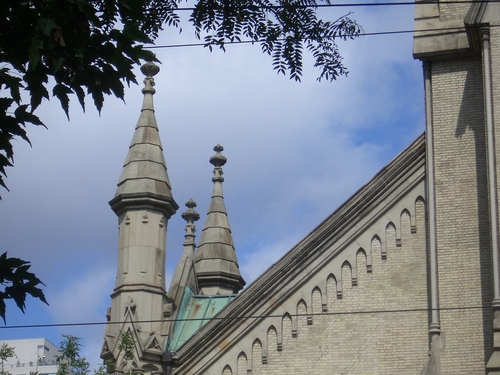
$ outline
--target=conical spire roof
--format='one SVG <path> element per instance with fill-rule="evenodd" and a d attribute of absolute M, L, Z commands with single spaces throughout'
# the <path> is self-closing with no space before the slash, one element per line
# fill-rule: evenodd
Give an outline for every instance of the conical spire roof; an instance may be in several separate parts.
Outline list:
<path fill-rule="evenodd" d="M 174 272 L 171 283 L 169 293 L 170 298 L 174 301 L 175 310 L 179 308 L 184 291 L 185 286 L 190 288 L 194 294 L 198 294 L 197 279 L 191 275 L 194 271 L 194 256 L 196 247 L 195 240 L 195 234 L 196 230 L 195 225 L 195 221 L 199 220 L 200 214 L 193 209 L 198 205 L 191 199 L 185 204 L 188 209 L 181 215 L 184 220 L 186 220 L 185 233 L 184 250 Z"/>
<path fill-rule="evenodd" d="M 226 163 L 226 159 L 221 153 L 223 147 L 219 145 L 214 147 L 215 155 L 210 158 L 210 163 L 214 165 L 213 192 L 206 220 L 203 227 L 197 252 L 195 256 L 195 268 L 199 286 L 203 294 L 227 294 L 236 293 L 243 288 L 245 282 L 241 276 L 230 228 L 222 191 L 223 173 L 222 166 Z"/>
<path fill-rule="evenodd" d="M 159 66 L 149 61 L 140 68 L 145 77 L 144 82 L 145 86 L 142 90 L 144 97 L 141 112 L 118 183 L 115 197 L 109 202 L 112 208 L 118 215 L 126 208 L 154 207 L 161 210 L 169 217 L 174 214 L 178 207 L 172 196 L 171 188 L 154 111 L 153 96 L 155 92 L 153 76 L 159 72 Z"/>

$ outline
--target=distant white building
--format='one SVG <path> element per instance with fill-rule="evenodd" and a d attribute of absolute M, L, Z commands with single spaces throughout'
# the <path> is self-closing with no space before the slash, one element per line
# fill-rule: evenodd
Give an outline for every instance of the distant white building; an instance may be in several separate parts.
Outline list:
<path fill-rule="evenodd" d="M 57 364 L 56 359 L 59 354 L 58 348 L 49 341 L 43 338 L 35 338 L 31 339 L 1 340 L 0 345 L 4 343 L 14 348 L 16 356 L 4 362 L 4 370 L 13 375 L 28 375 L 33 372 L 37 372 L 41 375 L 54 375 L 57 371 Z"/>

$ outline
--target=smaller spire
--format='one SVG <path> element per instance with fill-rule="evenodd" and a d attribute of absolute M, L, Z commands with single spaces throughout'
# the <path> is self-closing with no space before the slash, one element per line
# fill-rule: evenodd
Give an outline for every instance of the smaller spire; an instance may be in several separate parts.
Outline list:
<path fill-rule="evenodd" d="M 196 248 L 195 239 L 195 232 L 196 230 L 194 222 L 200 219 L 200 214 L 193 209 L 198 205 L 191 199 L 185 204 L 188 208 L 181 216 L 187 223 L 185 229 L 186 230 L 183 253 L 175 269 L 168 294 L 174 303 L 174 309 L 177 310 L 181 303 L 182 297 L 184 294 L 185 287 L 190 288 L 194 294 L 198 294 L 198 286 L 196 282 L 196 278 L 193 274 L 194 270 L 194 253 Z"/>
<path fill-rule="evenodd" d="M 186 234 L 185 235 L 185 240 L 184 245 L 194 245 L 195 243 L 194 241 L 196 229 L 194 223 L 196 221 L 200 219 L 200 214 L 193 209 L 198 206 L 191 197 L 190 200 L 185 204 L 188 208 L 181 216 L 187 223 L 185 229 Z"/>
<path fill-rule="evenodd" d="M 195 255 L 195 269 L 201 293 L 208 295 L 236 293 L 243 288 L 245 282 L 241 276 L 227 215 L 222 189 L 222 183 L 224 180 L 222 166 L 226 165 L 227 158 L 221 154 L 223 147 L 218 143 L 214 148 L 216 154 L 211 157 L 209 161 L 214 166 L 213 189 L 212 197 L 208 211 L 207 217 L 203 227 L 198 247 L 198 251 Z"/>

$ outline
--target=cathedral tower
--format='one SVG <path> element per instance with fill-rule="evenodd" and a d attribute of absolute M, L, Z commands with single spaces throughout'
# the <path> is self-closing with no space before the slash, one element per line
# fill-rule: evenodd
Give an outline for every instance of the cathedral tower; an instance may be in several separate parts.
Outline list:
<path fill-rule="evenodd" d="M 498 198 L 499 133 L 494 120 L 499 118 L 500 89 L 500 7 L 498 3 L 486 1 L 459 2 L 443 1 L 429 2 L 421 0 L 416 2 L 414 49 L 414 56 L 423 62 L 425 86 L 426 124 L 427 183 L 429 226 L 429 252 L 431 313 L 429 328 L 431 347 L 431 357 L 426 374 L 452 373 L 485 374 L 496 374 L 500 374 L 500 287 L 498 253 L 499 213 Z M 457 280 L 467 280 L 467 288 L 459 287 Z M 471 306 L 482 306 L 473 310 Z"/>
<path fill-rule="evenodd" d="M 165 284 L 166 240 L 166 232 L 168 220 L 179 208 L 173 198 L 153 107 L 154 77 L 158 73 L 159 67 L 150 61 L 140 68 L 145 77 L 143 92 L 144 98 L 141 112 L 118 183 L 115 197 L 109 202 L 119 221 L 118 268 L 115 288 L 111 296 L 112 302 L 108 314 L 108 322 L 101 357 L 116 363 L 116 369 L 120 371 L 135 369 L 144 372 L 161 372 L 161 359 L 169 329 L 163 320 L 169 317 L 170 307 Z M 131 338 L 135 347 L 126 356 L 121 343 L 124 336 Z"/>

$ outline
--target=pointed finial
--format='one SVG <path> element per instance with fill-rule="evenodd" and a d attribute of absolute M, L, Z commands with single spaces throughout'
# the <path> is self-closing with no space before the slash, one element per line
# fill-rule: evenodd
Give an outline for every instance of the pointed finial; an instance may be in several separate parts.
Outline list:
<path fill-rule="evenodd" d="M 225 149 L 219 144 L 215 145 L 213 149 L 217 153 L 210 158 L 210 163 L 216 167 L 216 168 L 221 167 L 226 164 L 227 159 L 220 153 Z"/>
<path fill-rule="evenodd" d="M 141 66 L 141 72 L 147 77 L 152 77 L 156 75 L 159 71 L 160 69 L 158 65 L 156 65 L 153 61 L 149 61 L 147 62 Z"/>
<path fill-rule="evenodd" d="M 141 69 L 141 71 L 146 77 L 143 82 L 145 86 L 142 90 L 143 94 L 148 93 L 154 94 L 155 92 L 154 86 L 155 84 L 154 79 L 153 77 L 159 72 L 160 68 L 154 62 L 150 61 L 142 65 L 140 69 Z"/>
<path fill-rule="evenodd" d="M 200 216 L 199 213 L 194 210 L 194 208 L 198 206 L 192 198 L 185 204 L 188 209 L 180 216 L 185 220 L 186 220 L 188 224 L 192 224 L 196 221 L 199 220 Z"/>
<path fill-rule="evenodd" d="M 213 182 L 220 181 L 218 182 L 223 182 L 224 178 L 222 177 L 223 173 L 223 171 L 221 167 L 226 164 L 227 160 L 226 157 L 221 154 L 221 152 L 225 149 L 219 144 L 217 144 L 213 149 L 217 153 L 211 157 L 209 161 L 215 167 L 213 173 L 214 173 L 214 177 L 212 179 Z"/>
<path fill-rule="evenodd" d="M 200 216 L 194 209 L 197 205 L 192 198 L 185 204 L 188 208 L 188 210 L 184 212 L 181 216 L 187 223 L 185 227 L 185 240 L 184 245 L 194 245 L 194 240 L 196 229 L 194 223 L 195 221 L 199 220 Z"/>

